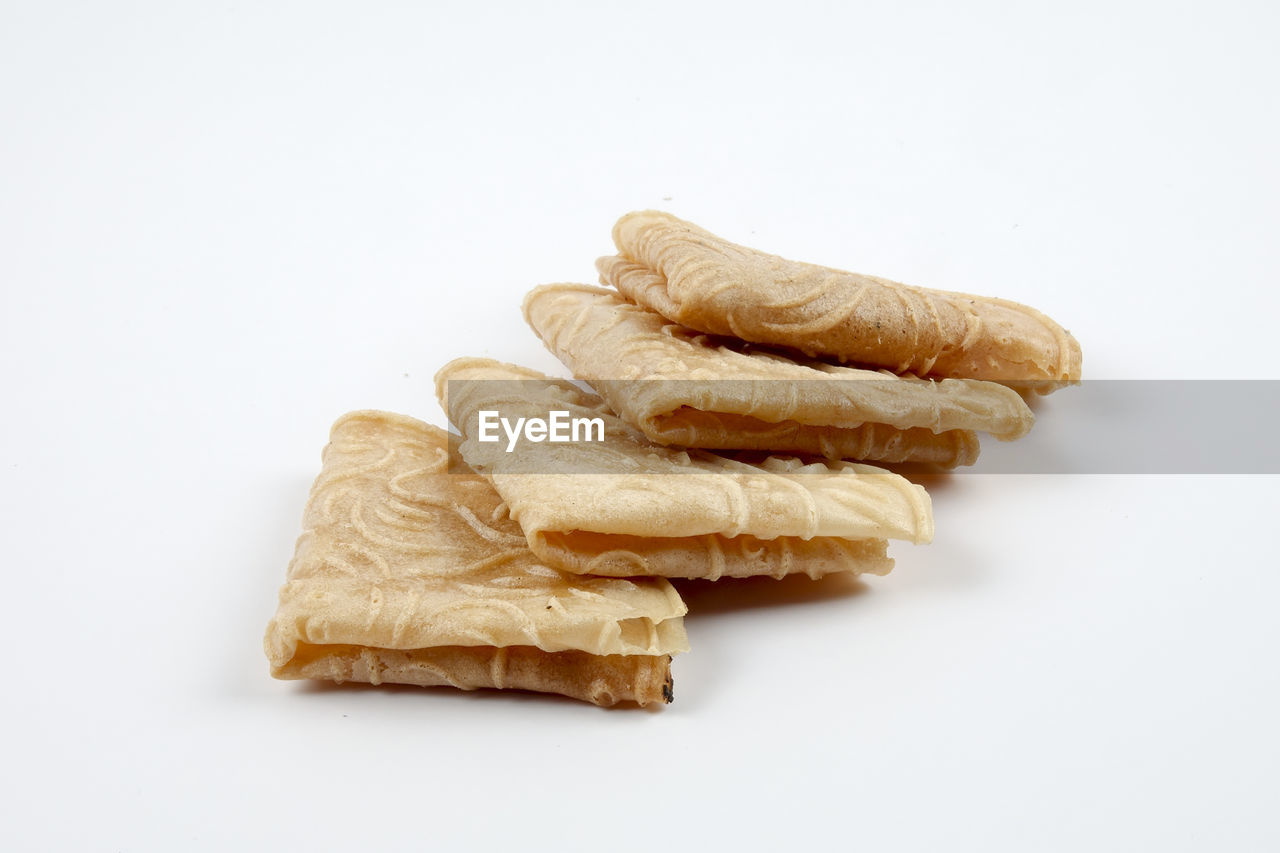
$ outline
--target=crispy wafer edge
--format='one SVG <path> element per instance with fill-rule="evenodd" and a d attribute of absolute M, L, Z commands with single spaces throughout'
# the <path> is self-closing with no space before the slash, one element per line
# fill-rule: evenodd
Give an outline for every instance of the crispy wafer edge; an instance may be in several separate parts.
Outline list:
<path fill-rule="evenodd" d="M 272 669 L 276 678 L 429 686 L 448 686 L 464 690 L 484 688 L 523 690 L 558 694 L 604 706 L 625 702 L 647 705 L 673 701 L 670 655 L 599 656 L 579 651 L 546 652 L 533 647 L 517 646 L 503 648 L 450 646 L 423 649 L 397 650 L 348 645 L 306 645 L 284 666 Z"/>

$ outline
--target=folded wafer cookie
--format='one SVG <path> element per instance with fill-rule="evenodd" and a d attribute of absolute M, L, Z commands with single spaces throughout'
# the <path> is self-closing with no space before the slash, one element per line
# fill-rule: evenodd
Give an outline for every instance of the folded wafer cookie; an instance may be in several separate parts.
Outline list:
<path fill-rule="evenodd" d="M 458 450 L 469 466 L 489 477 L 519 523 L 534 554 L 555 567 L 607 576 L 653 575 L 693 578 L 741 577 L 802 572 L 814 577 L 837 571 L 885 573 L 893 563 L 884 555 L 887 538 L 927 543 L 933 535 L 930 501 L 924 489 L 879 468 L 847 462 L 805 464 L 793 458 L 769 457 L 754 464 L 701 451 L 681 451 L 652 444 L 643 434 L 609 412 L 600 398 L 567 381 L 551 379 L 535 371 L 484 359 L 457 359 L 436 375 L 437 395 L 463 436 Z M 548 417 L 557 410 L 570 419 L 600 419 L 600 441 L 524 440 L 516 447 L 504 440 L 484 441 L 486 412 L 514 421 Z"/>
<path fill-rule="evenodd" d="M 1007 300 L 918 288 L 881 278 L 781 258 L 728 242 L 699 227 L 662 212 L 646 211 L 627 214 L 614 225 L 613 236 L 619 255 L 598 259 L 601 281 L 673 321 L 699 331 L 794 349 L 813 357 L 885 368 L 897 373 L 978 379 L 1024 385 L 1042 392 L 1081 378 L 1081 352 L 1078 343 L 1065 329 L 1038 310 Z"/>
<path fill-rule="evenodd" d="M 577 377 L 588 382 L 618 414 L 656 443 L 692 447 L 762 450 L 892 462 L 925 462 L 948 467 L 972 463 L 979 452 L 975 429 L 1009 440 L 1026 434 L 1035 418 L 1019 395 L 1003 385 L 975 380 L 927 380 L 824 363 L 689 331 L 651 311 L 625 301 L 615 291 L 586 285 L 557 284 L 538 287 L 524 298 L 524 317 L 547 345 Z"/>
<path fill-rule="evenodd" d="M 273 674 L 278 678 L 509 688 L 559 693 L 606 706 L 623 700 L 646 704 L 670 699 L 669 655 L 688 650 L 683 624 L 684 604 L 669 583 L 660 579 L 629 580 L 585 577 L 547 567 L 530 552 L 522 532 L 487 479 L 466 470 L 450 474 L 447 432 L 407 417 L 379 412 L 355 412 L 336 421 L 304 514 L 304 528 L 264 641 Z"/>

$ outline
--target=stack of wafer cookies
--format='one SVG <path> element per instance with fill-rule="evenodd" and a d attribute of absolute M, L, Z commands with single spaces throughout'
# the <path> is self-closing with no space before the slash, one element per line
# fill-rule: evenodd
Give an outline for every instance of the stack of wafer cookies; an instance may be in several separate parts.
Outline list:
<path fill-rule="evenodd" d="M 557 569 L 607 576 L 653 576 L 712 579 L 802 572 L 816 577 L 835 571 L 887 572 L 892 563 L 884 556 L 888 538 L 927 543 L 933 536 L 933 524 L 927 492 L 898 475 L 852 462 L 805 464 L 794 458 L 771 457 L 753 464 L 710 453 L 655 446 L 623 420 L 605 410 L 600 399 L 563 380 L 555 380 L 531 370 L 484 359 L 459 359 L 445 366 L 435 378 L 443 406 L 463 434 L 459 450 L 466 463 L 489 478 L 520 525 L 535 556 Z M 477 441 L 479 410 L 486 409 L 534 415 L 556 409 L 596 415 L 604 421 L 604 442 L 532 443 L 515 455 L 496 443 Z"/>
<path fill-rule="evenodd" d="M 626 298 L 692 330 L 791 349 L 813 357 L 885 368 L 899 374 L 965 378 L 1029 384 L 1044 392 L 1080 378 L 1082 357 L 1078 343 L 1063 327 L 1035 309 L 1007 300 L 913 287 L 880 278 L 786 259 L 737 245 L 664 212 L 644 211 L 624 215 L 612 229 L 618 254 L 597 260 L 601 281 L 617 288 Z"/>
<path fill-rule="evenodd" d="M 1034 417 L 1019 395 L 1001 384 L 969 379 L 930 380 L 822 362 L 804 356 L 760 349 L 744 342 L 692 332 L 603 288 L 565 284 L 538 287 L 524 299 L 525 318 L 545 343 L 578 377 L 590 383 L 616 411 L 656 443 L 719 449 L 751 449 L 890 462 L 922 462 L 947 467 L 972 464 L 978 455 L 978 431 L 1006 440 L 1024 436 L 1033 424 Z"/>
<path fill-rule="evenodd" d="M 514 365 L 476 358 L 456 358 L 436 374 L 437 397 L 460 437 L 397 414 L 358 411 L 336 422 L 266 645 L 276 677 L 520 689 L 559 693 L 603 705 L 671 701 L 670 655 L 687 650 L 682 601 L 666 579 L 889 572 L 888 540 L 928 543 L 934 531 L 931 504 L 923 487 L 867 462 L 924 464 L 945 468 L 974 463 L 982 433 L 1007 441 L 1025 435 L 1035 420 L 1016 388 L 1044 393 L 1080 377 L 1080 347 L 1065 330 L 1037 311 L 1006 301 L 912 288 L 881 279 L 789 261 L 731 244 L 665 213 L 625 215 L 613 229 L 618 254 L 597 262 L 604 288 L 574 283 L 535 288 L 524 300 L 524 317 L 543 342 L 589 388 Z M 525 424 L 553 413 L 598 426 L 598 440 L 542 441 L 530 431 L 516 453 L 486 433 L 491 414 Z"/>
<path fill-rule="evenodd" d="M 612 579 L 589 577 L 549 568 L 530 552 L 521 531 L 488 481 L 471 472 L 450 472 L 447 432 L 411 418 L 382 412 L 354 412 L 336 421 L 304 514 L 302 534 L 265 641 L 273 675 L 282 678 L 526 689 L 559 693 L 605 705 L 624 700 L 645 704 L 671 698 L 670 655 L 688 649 L 682 619 L 686 607 L 665 579 Z"/>

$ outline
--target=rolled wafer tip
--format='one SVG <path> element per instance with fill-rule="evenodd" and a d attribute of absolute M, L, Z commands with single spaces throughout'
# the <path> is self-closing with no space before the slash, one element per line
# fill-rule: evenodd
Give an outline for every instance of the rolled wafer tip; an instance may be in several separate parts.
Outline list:
<path fill-rule="evenodd" d="M 641 210 L 628 213 L 619 218 L 612 229 L 612 238 L 616 246 L 624 255 L 629 254 L 624 247 L 635 243 L 646 229 L 659 225 L 688 225 L 671 214 L 655 210 Z"/>

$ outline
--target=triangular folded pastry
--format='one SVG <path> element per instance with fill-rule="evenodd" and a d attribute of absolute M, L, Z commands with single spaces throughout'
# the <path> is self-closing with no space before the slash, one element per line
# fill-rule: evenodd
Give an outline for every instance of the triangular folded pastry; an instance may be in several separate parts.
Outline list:
<path fill-rule="evenodd" d="M 693 578 L 737 577 L 802 572 L 814 577 L 837 571 L 885 573 L 893 563 L 885 555 L 886 538 L 926 543 L 933 535 L 930 501 L 924 489 L 882 469 L 846 462 L 804 464 L 793 458 L 770 457 L 754 464 L 697 450 L 684 452 L 651 444 L 641 433 L 607 411 L 600 398 L 567 381 L 551 379 L 535 371 L 486 359 L 457 359 L 436 375 L 437 395 L 463 436 L 458 450 L 467 464 L 490 478 L 524 531 L 531 550 L 550 565 L 572 571 L 611 576 L 650 575 Z M 549 438 L 483 441 L 482 418 L 547 419 L 557 410 L 573 420 L 600 419 L 602 439 L 553 442 Z"/>
<path fill-rule="evenodd" d="M 979 449 L 975 429 L 1009 440 L 1026 434 L 1035 418 L 1019 395 L 1003 385 L 975 380 L 927 380 L 823 363 L 767 351 L 688 331 L 651 311 L 624 301 L 615 291 L 585 285 L 557 284 L 538 287 L 524 299 L 525 318 L 551 351 L 601 395 L 615 411 L 656 443 L 689 447 L 760 450 L 890 462 L 924 462 L 949 467 L 973 463 Z"/>
<path fill-rule="evenodd" d="M 546 567 L 529 551 L 521 531 L 488 481 L 472 472 L 449 473 L 448 433 L 412 418 L 380 412 L 353 412 L 336 421 L 304 513 L 303 530 L 264 643 L 275 677 L 536 690 L 559 693 L 603 705 L 627 700 L 645 704 L 670 700 L 669 655 L 687 650 L 682 601 L 669 583 L 660 579 L 627 580 L 585 577 Z"/>
<path fill-rule="evenodd" d="M 912 287 L 889 280 L 781 258 L 732 243 L 666 213 L 646 211 L 623 215 L 612 231 L 619 254 L 596 262 L 602 281 L 671 320 L 699 331 L 798 350 L 810 356 L 885 368 L 897 373 L 979 379 L 1030 386 L 1041 392 L 1081 378 L 1080 345 L 1063 327 L 1035 309 L 1006 300 Z"/>

